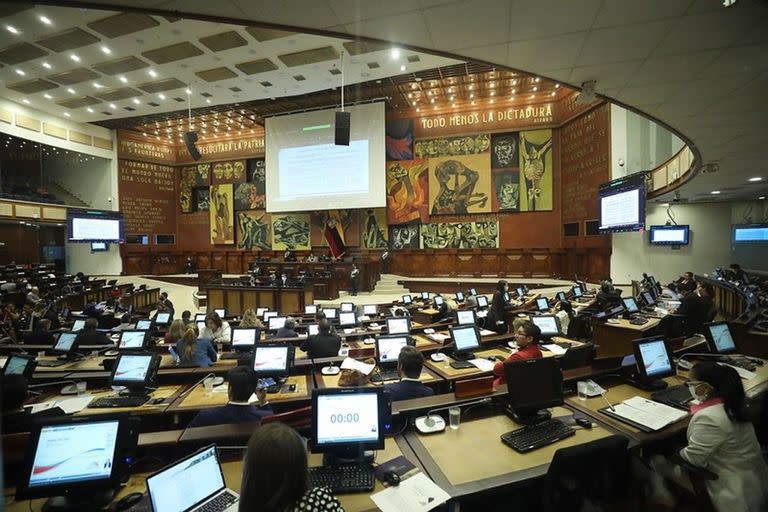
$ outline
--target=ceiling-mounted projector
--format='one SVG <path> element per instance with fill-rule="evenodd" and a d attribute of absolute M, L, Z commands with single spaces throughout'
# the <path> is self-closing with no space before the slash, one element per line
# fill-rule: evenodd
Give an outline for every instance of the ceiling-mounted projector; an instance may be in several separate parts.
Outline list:
<path fill-rule="evenodd" d="M 591 103 L 596 100 L 596 96 L 595 91 L 596 81 L 592 80 L 581 83 L 581 90 L 576 97 L 575 104 L 580 105 L 586 105 Z"/>

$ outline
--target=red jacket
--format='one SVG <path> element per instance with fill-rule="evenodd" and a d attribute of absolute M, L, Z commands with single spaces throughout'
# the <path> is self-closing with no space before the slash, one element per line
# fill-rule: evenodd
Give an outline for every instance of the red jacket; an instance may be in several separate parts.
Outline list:
<path fill-rule="evenodd" d="M 503 362 L 497 362 L 494 366 L 493 373 L 498 377 L 494 381 L 494 386 L 506 383 L 506 376 L 504 368 L 504 362 L 513 362 L 534 359 L 538 359 L 542 357 L 542 353 L 537 345 L 532 344 L 511 355 Z"/>

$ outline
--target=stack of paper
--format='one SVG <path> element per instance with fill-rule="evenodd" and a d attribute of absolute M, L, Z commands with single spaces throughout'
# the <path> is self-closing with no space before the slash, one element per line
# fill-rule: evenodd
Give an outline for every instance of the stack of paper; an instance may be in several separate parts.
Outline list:
<path fill-rule="evenodd" d="M 659 430 L 671 424 L 687 417 L 688 413 L 684 411 L 659 403 L 637 396 L 626 400 L 619 404 L 615 405 L 613 410 L 607 409 L 603 409 L 606 414 L 618 416 L 638 425 L 642 426 L 654 431 Z"/>
<path fill-rule="evenodd" d="M 373 364 L 369 364 L 361 362 L 351 358 L 347 357 L 341 364 L 341 369 L 351 369 L 359 371 L 365 375 L 369 375 L 373 370 L 376 366 Z"/>
<path fill-rule="evenodd" d="M 371 499 L 382 512 L 427 512 L 451 499 L 449 495 L 432 481 L 423 473 L 419 473 L 406 479 L 398 486 L 388 488 L 371 496 Z"/>
<path fill-rule="evenodd" d="M 476 358 L 469 361 L 469 362 L 482 371 L 492 371 L 496 363 L 487 359 L 481 358 Z"/>
<path fill-rule="evenodd" d="M 488 336 L 495 335 L 499 334 L 497 332 L 486 329 L 480 329 L 480 335 L 483 336 Z"/>
<path fill-rule="evenodd" d="M 565 353 L 567 349 L 565 349 L 556 344 L 542 344 L 542 347 L 551 352 L 555 355 L 561 355 Z"/>
<path fill-rule="evenodd" d="M 440 343 L 444 343 L 446 339 L 447 339 L 451 336 L 447 335 L 438 333 L 432 333 L 427 335 L 427 337 L 436 342 Z"/>

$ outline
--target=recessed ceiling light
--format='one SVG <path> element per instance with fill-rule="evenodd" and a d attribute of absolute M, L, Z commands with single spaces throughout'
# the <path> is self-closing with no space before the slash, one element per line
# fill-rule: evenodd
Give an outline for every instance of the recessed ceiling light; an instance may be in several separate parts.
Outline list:
<path fill-rule="evenodd" d="M 495 100 L 494 99 L 490 99 L 489 102 L 490 103 L 494 103 Z"/>
<path fill-rule="evenodd" d="M 161 92 L 158 96 L 160 100 L 165 100 L 166 98 L 167 97 L 163 94 Z"/>
<path fill-rule="evenodd" d="M 190 88 L 187 88 L 186 90 L 186 94 L 190 95 L 192 92 Z"/>
<path fill-rule="evenodd" d="M 420 108 L 418 108 L 417 107 L 416 112 L 420 112 Z"/>
<path fill-rule="evenodd" d="M 552 97 L 553 95 L 553 97 L 557 94 L 553 91 L 551 94 Z"/>
<path fill-rule="evenodd" d="M 25 98 L 21 101 L 23 101 L 23 103 L 28 104 L 30 104 L 29 100 Z"/>
<path fill-rule="evenodd" d="M 748 179 L 749 182 L 757 182 L 762 181 L 763 178 L 761 177 L 753 177 Z"/>
<path fill-rule="evenodd" d="M 88 107 L 86 110 L 90 113 L 93 113 L 94 112 L 92 108 Z"/>
<path fill-rule="evenodd" d="M 78 62 L 79 63 L 81 59 L 80 58 L 78 55 L 74 54 L 73 53 L 70 57 L 74 62 Z"/>
<path fill-rule="evenodd" d="M 101 48 L 100 48 L 102 52 L 103 53 L 107 55 L 111 55 L 112 51 L 106 46 L 101 46 Z"/>
<path fill-rule="evenodd" d="M 119 79 L 122 83 L 127 83 L 128 81 L 126 77 L 122 76 L 120 76 Z"/>
<path fill-rule="evenodd" d="M 109 106 L 112 109 L 116 109 L 117 107 L 114 103 L 110 103 Z"/>
<path fill-rule="evenodd" d="M 470 95 L 470 99 L 474 98 L 474 93 L 471 93 Z"/>
<path fill-rule="evenodd" d="M 52 67 L 48 62 L 42 62 L 41 64 L 44 68 L 49 69 L 53 68 Z"/>
<path fill-rule="evenodd" d="M 18 75 L 23 76 L 27 75 L 26 74 L 23 70 L 19 69 L 16 69 L 15 71 Z"/>
<path fill-rule="evenodd" d="M 722 192 L 718 190 L 714 190 L 710 192 L 711 194 L 716 195 L 717 195 L 721 193 Z"/>
<path fill-rule="evenodd" d="M 157 72 L 151 69 L 149 71 L 148 69 L 148 74 L 152 77 L 154 78 L 157 77 Z"/>
<path fill-rule="evenodd" d="M 761 200 L 765 200 L 766 197 L 764 196 L 759 196 L 758 199 Z"/>
<path fill-rule="evenodd" d="M 52 23 L 52 21 L 47 17 L 43 15 L 41 15 L 40 14 L 39 19 L 43 24 L 47 25 L 51 25 Z"/>
<path fill-rule="evenodd" d="M 211 102 L 211 101 L 208 97 L 208 99 L 206 99 L 206 101 L 209 105 Z"/>
<path fill-rule="evenodd" d="M 398 59 L 400 56 L 400 50 L 397 48 L 393 48 L 391 51 L 391 58 L 394 59 Z"/>
<path fill-rule="evenodd" d="M 512 92 L 513 95 L 516 94 L 516 89 L 513 88 L 511 92 Z"/>
<path fill-rule="evenodd" d="M 490 96 L 494 96 L 495 95 L 495 91 L 491 91 L 490 94 Z"/>
<path fill-rule="evenodd" d="M 534 92 L 538 90 L 539 89 L 535 86 L 535 88 L 534 86 L 532 90 L 534 91 Z"/>
<path fill-rule="evenodd" d="M 70 117 L 70 114 L 67 112 L 65 112 L 64 115 L 66 117 Z"/>
<path fill-rule="evenodd" d="M 19 31 L 14 27 L 10 25 L 6 25 L 6 29 L 13 34 L 19 34 Z"/>
<path fill-rule="evenodd" d="M 538 82 L 536 83 L 540 82 L 540 78 L 538 76 L 536 79 L 535 77 L 535 82 Z"/>
<path fill-rule="evenodd" d="M 400 67 L 400 71 L 403 72 L 406 70 L 406 66 L 405 65 L 401 65 Z"/>
<path fill-rule="evenodd" d="M 68 92 L 71 94 L 75 94 L 75 90 L 72 88 L 68 88 L 67 91 Z"/>
<path fill-rule="evenodd" d="M 93 87 L 97 89 L 101 89 L 105 87 L 101 84 L 95 82 L 93 85 Z"/>
<path fill-rule="evenodd" d="M 52 97 L 50 94 L 46 93 L 44 94 L 44 98 L 49 100 L 53 98 Z"/>
<path fill-rule="evenodd" d="M 137 105 L 141 103 L 140 102 L 138 99 L 134 98 L 133 100 L 132 98 L 132 102 Z"/>
<path fill-rule="evenodd" d="M 555 87 L 556 89 L 560 87 L 560 84 L 555 84 Z"/>

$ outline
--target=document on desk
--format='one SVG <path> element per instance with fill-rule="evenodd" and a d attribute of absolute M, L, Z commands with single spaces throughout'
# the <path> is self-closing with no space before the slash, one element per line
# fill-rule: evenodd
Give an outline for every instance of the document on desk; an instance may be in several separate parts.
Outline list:
<path fill-rule="evenodd" d="M 495 335 L 499 334 L 497 332 L 486 329 L 480 329 L 480 333 L 481 337 L 484 336 L 488 336 Z"/>
<path fill-rule="evenodd" d="M 388 488 L 378 493 L 371 495 L 371 499 L 382 512 L 426 512 L 448 501 L 449 495 L 432 481 L 422 472 L 404 480 L 397 486 Z"/>
<path fill-rule="evenodd" d="M 542 344 L 542 347 L 551 352 L 555 355 L 561 355 L 565 353 L 567 349 L 563 348 L 558 345 L 553 343 L 554 344 Z"/>
<path fill-rule="evenodd" d="M 373 370 L 376 366 L 373 364 L 369 364 L 361 362 L 351 358 L 347 357 L 340 365 L 341 369 L 351 369 L 359 371 L 365 375 L 369 375 Z"/>
<path fill-rule="evenodd" d="M 606 409 L 600 409 L 608 415 L 614 416 L 628 420 L 633 423 L 653 431 L 659 430 L 688 416 L 687 412 L 637 396 L 626 400 L 614 406 L 614 410 Z"/>
<path fill-rule="evenodd" d="M 443 344 L 448 338 L 449 340 L 450 336 L 445 334 L 436 333 L 432 333 L 427 335 L 428 338 L 434 341 Z"/>
<path fill-rule="evenodd" d="M 740 378 L 746 380 L 750 380 L 756 377 L 757 375 L 756 373 L 736 366 L 721 362 L 720 364 L 732 368 L 736 371 Z"/>
<path fill-rule="evenodd" d="M 482 371 L 493 371 L 494 366 L 495 362 L 489 360 L 484 358 L 476 358 L 469 361 L 469 362 Z"/>
<path fill-rule="evenodd" d="M 34 414 L 53 408 L 58 407 L 66 414 L 73 414 L 82 411 L 93 399 L 93 395 L 84 395 L 71 398 L 50 401 L 32 405 L 30 409 L 30 414 Z"/>

